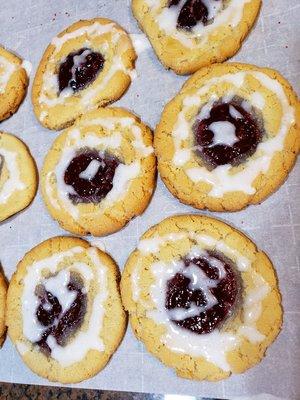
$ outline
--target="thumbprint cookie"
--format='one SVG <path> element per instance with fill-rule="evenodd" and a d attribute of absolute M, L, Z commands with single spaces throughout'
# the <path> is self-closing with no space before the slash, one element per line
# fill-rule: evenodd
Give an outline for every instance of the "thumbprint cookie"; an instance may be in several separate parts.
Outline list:
<path fill-rule="evenodd" d="M 75 383 L 94 376 L 103 369 L 118 346 L 124 334 L 126 326 L 126 317 L 121 302 L 118 285 L 119 279 L 118 268 L 110 256 L 96 248 L 90 246 L 88 242 L 77 238 L 67 237 L 57 237 L 47 240 L 29 251 L 19 263 L 9 285 L 7 303 L 7 317 L 8 333 L 26 365 L 35 373 L 49 380 L 64 383 Z"/>
<path fill-rule="evenodd" d="M 82 235 L 89 234 L 100 236 L 115 232 L 120 229 L 134 217 L 141 214 L 147 206 L 151 198 L 156 180 L 156 161 L 152 146 L 152 134 L 149 128 L 145 125 L 134 115 L 124 109 L 116 108 L 103 108 L 88 113 L 80 119 L 70 128 L 66 130 L 56 139 L 45 160 L 41 178 L 42 193 L 47 207 L 53 218 L 57 220 L 62 227 L 70 232 Z"/>
<path fill-rule="evenodd" d="M 218 62 L 222 62 L 235 54 L 240 48 L 243 41 L 251 29 L 260 10 L 261 0 L 132 0 L 133 13 L 142 29 L 148 36 L 159 59 L 165 67 L 173 70 L 178 74 L 190 74 L 205 66 Z"/>
<path fill-rule="evenodd" d="M 282 321 L 281 299 L 273 266 L 267 256 L 256 248 L 255 244 L 240 232 L 226 224 L 215 219 L 197 215 L 183 215 L 168 218 L 153 227 L 143 235 L 136 249 L 130 256 L 126 264 L 121 281 L 121 292 L 123 303 L 129 314 L 131 325 L 135 334 L 146 346 L 147 350 L 169 367 L 174 368 L 179 376 L 191 379 L 217 381 L 245 371 L 260 362 L 269 346 L 279 333 Z"/>
<path fill-rule="evenodd" d="M 165 107 L 155 133 L 155 148 L 158 161 L 158 168 L 164 182 L 170 191 L 182 202 L 200 209 L 208 209 L 212 211 L 235 211 L 240 210 L 251 204 L 258 204 L 280 187 L 293 167 L 299 153 L 300 139 L 299 131 L 300 115 L 300 104 L 296 95 L 287 81 L 276 71 L 251 65 L 226 63 L 213 65 L 197 72 L 185 83 L 178 95 Z"/>
<path fill-rule="evenodd" d="M 109 19 L 97 18 L 96 19 L 79 21 L 69 27 L 52 40 L 45 52 L 38 68 L 33 85 L 32 98 L 35 113 L 37 118 L 44 127 L 58 130 L 70 126 L 76 118 L 90 110 L 106 105 L 119 99 L 130 85 L 134 70 L 134 64 L 136 56 L 130 37 L 119 25 Z"/>

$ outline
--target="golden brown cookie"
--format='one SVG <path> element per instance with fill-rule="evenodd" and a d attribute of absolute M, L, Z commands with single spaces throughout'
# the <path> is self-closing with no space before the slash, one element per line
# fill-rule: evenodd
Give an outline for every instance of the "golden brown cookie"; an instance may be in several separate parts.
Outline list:
<path fill-rule="evenodd" d="M 282 322 L 281 298 L 274 269 L 266 254 L 258 250 L 254 243 L 240 232 L 228 225 L 215 219 L 198 215 L 182 215 L 167 218 L 147 231 L 142 237 L 136 249 L 130 256 L 126 264 L 121 281 L 121 293 L 124 306 L 129 313 L 132 328 L 137 338 L 145 343 L 147 350 L 168 366 L 174 368 L 179 376 L 191 379 L 215 381 L 226 378 L 232 374 L 241 373 L 260 362 L 269 346 L 279 333 Z"/>
<path fill-rule="evenodd" d="M 44 127 L 58 130 L 70 126 L 76 118 L 88 111 L 118 100 L 130 85 L 136 56 L 130 37 L 119 25 L 110 20 L 102 18 L 96 18 L 91 20 L 82 20 L 73 24 L 52 40 L 51 44 L 47 47 L 39 66 L 34 81 L 32 93 L 32 100 L 36 116 Z"/>
<path fill-rule="evenodd" d="M 17 111 L 26 94 L 29 80 L 26 70 L 26 62 L 22 60 L 17 56 L 8 51 L 2 47 L 0 47 L 0 121 L 1 121 L 9 117 Z"/>
<path fill-rule="evenodd" d="M 132 0 L 133 13 L 140 25 L 142 30 L 146 33 L 159 59 L 166 68 L 170 68 L 178 74 L 190 74 L 205 66 L 218 62 L 222 62 L 235 54 L 240 48 L 244 39 L 251 29 L 257 17 L 261 4 L 261 0 Z"/>
<path fill-rule="evenodd" d="M 134 217 L 141 214 L 147 206 L 150 200 L 154 189 L 156 178 L 156 161 L 152 146 L 152 134 L 149 128 L 145 125 L 133 114 L 123 109 L 117 108 L 105 108 L 90 112 L 77 121 L 75 125 L 65 131 L 56 139 L 45 160 L 42 172 L 41 180 L 43 197 L 47 207 L 53 218 L 57 220 L 62 227 L 71 232 L 82 235 L 90 233 L 95 236 L 107 235 L 120 229 Z"/>
<path fill-rule="evenodd" d="M 35 162 L 30 153 L 26 145 L 18 138 L 8 133 L 0 132 L 0 222 L 20 211 L 27 207 L 32 201 L 36 193 L 38 182 L 38 177 Z"/>
<path fill-rule="evenodd" d="M 6 336 L 6 325 L 5 316 L 6 302 L 7 288 L 7 284 L 5 279 L 1 271 L 0 272 L 0 348 L 2 346 Z"/>
<path fill-rule="evenodd" d="M 92 377 L 103 369 L 123 338 L 126 326 L 126 317 L 121 302 L 118 285 L 119 273 L 117 266 L 110 256 L 81 239 L 68 237 L 55 237 L 40 244 L 27 253 L 18 265 L 9 286 L 7 301 L 7 316 L 8 334 L 26 364 L 32 371 L 45 378 L 63 383 L 74 383 Z"/>
<path fill-rule="evenodd" d="M 179 93 L 165 108 L 155 133 L 155 149 L 158 160 L 158 168 L 164 182 L 170 191 L 182 202 L 200 209 L 208 209 L 212 211 L 235 211 L 240 210 L 251 204 L 258 204 L 280 187 L 293 167 L 299 151 L 300 139 L 299 133 L 300 113 L 300 106 L 297 96 L 287 81 L 276 71 L 251 65 L 234 63 L 212 65 L 197 72 L 186 82 Z"/>

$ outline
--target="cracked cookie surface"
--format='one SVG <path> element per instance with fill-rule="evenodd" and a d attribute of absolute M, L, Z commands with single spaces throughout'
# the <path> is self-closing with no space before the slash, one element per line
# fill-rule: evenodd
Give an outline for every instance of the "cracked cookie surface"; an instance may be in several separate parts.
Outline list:
<path fill-rule="evenodd" d="M 144 211 L 150 201 L 156 181 L 156 161 L 152 146 L 152 134 L 149 128 L 145 125 L 133 114 L 123 109 L 117 108 L 106 108 L 90 112 L 77 121 L 75 125 L 65 131 L 57 138 L 45 159 L 41 178 L 42 192 L 45 203 L 52 217 L 58 221 L 63 228 L 71 232 L 82 235 L 90 233 L 95 236 L 106 235 L 117 231 L 127 224 L 130 220 Z"/>
<path fill-rule="evenodd" d="M 196 208 L 214 211 L 238 211 L 252 204 L 258 204 L 280 187 L 295 164 L 299 152 L 300 142 L 299 130 L 300 116 L 300 103 L 289 83 L 276 71 L 251 65 L 234 63 L 212 65 L 197 72 L 184 84 L 180 92 L 166 106 L 156 129 L 154 142 L 160 175 L 171 193 L 181 201 Z"/>
<path fill-rule="evenodd" d="M 129 313 L 130 322 L 134 333 L 146 346 L 147 350 L 155 356 L 167 366 L 173 368 L 179 376 L 190 379 L 217 381 L 228 377 L 232 374 L 242 373 L 260 362 L 270 344 L 274 341 L 280 330 L 282 322 L 281 298 L 275 272 L 271 262 L 265 253 L 257 249 L 254 243 L 239 231 L 216 219 L 198 215 L 181 215 L 167 218 L 151 228 L 142 236 L 136 250 L 129 256 L 121 280 L 121 293 L 124 306 Z"/>

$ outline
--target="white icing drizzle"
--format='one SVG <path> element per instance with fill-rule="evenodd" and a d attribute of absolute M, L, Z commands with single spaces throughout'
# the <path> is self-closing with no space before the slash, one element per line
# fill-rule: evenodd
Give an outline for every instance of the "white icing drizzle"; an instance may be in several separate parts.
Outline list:
<path fill-rule="evenodd" d="M 73 59 L 73 66 L 71 70 L 71 77 L 68 83 L 68 87 L 63 90 L 60 95 L 60 96 L 64 97 L 68 97 L 72 96 L 73 92 L 73 91 L 70 86 L 70 82 L 74 80 L 76 80 L 76 69 L 86 61 L 87 56 L 91 54 L 93 52 L 89 49 L 87 49 L 84 51 L 79 55 L 74 56 Z"/>
<path fill-rule="evenodd" d="M 69 291 L 67 287 L 70 281 L 70 271 L 66 270 L 62 270 L 54 276 L 47 279 L 44 284 L 45 289 L 54 295 L 58 300 L 62 307 L 63 312 L 69 309 L 71 305 L 74 301 L 76 297 L 76 292 L 72 291 Z"/>
<path fill-rule="evenodd" d="M 140 295 L 141 290 L 140 289 L 140 274 L 141 262 L 139 261 L 133 270 L 131 274 L 131 281 L 132 297 L 133 301 L 138 302 Z"/>
<path fill-rule="evenodd" d="M 18 163 L 18 153 L 10 151 L 0 147 L 0 154 L 4 159 L 4 165 L 6 166 L 9 175 L 7 179 L 0 190 L 0 204 L 5 204 L 9 199 L 15 191 L 26 189 L 26 185 L 22 182 L 21 178 L 20 169 Z M 0 173 L 1 175 L 1 170 Z"/>
<path fill-rule="evenodd" d="M 202 0 L 203 4 L 207 7 L 208 11 L 208 20 L 215 18 L 222 8 L 222 1 L 203 0 Z"/>
<path fill-rule="evenodd" d="M 130 37 L 136 52 L 139 55 L 145 51 L 151 48 L 151 45 L 146 35 L 144 34 L 129 34 Z"/>
<path fill-rule="evenodd" d="M 240 271 L 245 271 L 250 268 L 251 262 L 238 251 L 228 246 L 224 241 L 220 241 L 210 236 L 203 234 L 197 234 L 194 232 L 175 232 L 177 233 L 172 233 L 161 236 L 157 235 L 148 239 L 141 239 L 137 247 L 137 248 L 141 253 L 145 255 L 150 254 L 154 254 L 159 252 L 161 246 L 165 246 L 169 242 L 175 242 L 187 238 L 193 241 L 196 241 L 197 244 L 201 244 L 200 248 L 206 247 L 207 248 L 213 248 L 221 252 L 227 256 L 234 261 L 237 265 Z"/>
<path fill-rule="evenodd" d="M 141 168 L 139 160 L 128 165 L 124 164 L 121 164 L 116 168 L 115 173 L 113 180 L 113 186 L 111 190 L 107 195 L 103 201 L 107 205 L 112 204 L 112 202 L 115 202 L 122 198 L 129 188 L 130 182 L 139 176 Z"/>
<path fill-rule="evenodd" d="M 100 166 L 104 166 L 104 162 L 101 162 L 95 159 L 89 163 L 89 164 L 86 169 L 79 174 L 79 177 L 86 180 L 91 180 L 94 178 L 98 171 L 100 167 Z"/>
<path fill-rule="evenodd" d="M 132 128 L 132 132 L 134 136 L 135 140 L 133 142 L 133 146 L 145 157 L 153 153 L 153 151 L 154 151 L 152 146 L 145 146 L 142 136 L 142 132 L 139 126 L 133 125 Z"/>
<path fill-rule="evenodd" d="M 137 249 L 144 255 L 158 253 L 161 247 L 170 242 L 189 238 L 194 243 L 189 254 L 192 257 L 207 257 L 207 249 L 214 249 L 221 252 L 234 261 L 239 271 L 251 271 L 254 288 L 247 293 L 243 306 L 244 323 L 237 332 L 223 332 L 217 329 L 210 333 L 199 335 L 178 326 L 171 322 L 170 319 L 181 320 L 199 314 L 200 309 L 193 304 L 188 310 L 178 309 L 168 311 L 165 307 L 165 297 L 167 281 L 174 277 L 178 272 L 183 273 L 191 279 L 190 285 L 194 288 L 201 288 L 205 294 L 208 301 L 207 309 L 215 304 L 215 299 L 210 290 L 219 282 L 210 280 L 199 268 L 195 268 L 192 264 L 184 270 L 182 261 L 175 260 L 167 264 L 161 261 L 153 263 L 150 268 L 155 281 L 150 288 L 150 294 L 155 308 L 147 306 L 147 316 L 152 319 L 158 324 L 163 324 L 166 330 L 160 339 L 169 349 L 177 353 L 188 354 L 195 357 L 203 357 L 226 372 L 232 370 L 226 358 L 227 352 L 234 350 L 239 344 L 242 336 L 255 343 L 263 341 L 265 337 L 257 330 L 256 323 L 262 312 L 262 302 L 269 292 L 270 288 L 263 278 L 251 269 L 251 261 L 234 248 L 230 247 L 222 240 L 217 240 L 213 237 L 191 232 L 169 234 L 141 240 Z M 132 301 L 140 302 L 140 284 L 141 262 L 138 263 L 131 276 Z M 223 264 L 211 256 L 209 262 L 219 271 L 219 279 L 223 279 L 226 273 Z"/>
<path fill-rule="evenodd" d="M 21 67 L 26 71 L 28 77 L 30 77 L 30 76 L 32 69 L 32 64 L 31 62 L 27 60 L 23 60 L 22 65 L 21 63 Z"/>
<path fill-rule="evenodd" d="M 261 314 L 262 310 L 262 302 L 267 295 L 270 291 L 270 287 L 260 275 L 254 272 L 253 271 L 253 276 L 254 288 L 249 291 L 244 300 L 245 305 L 244 308 L 244 324 L 239 329 L 239 333 L 248 339 L 251 343 L 257 343 L 262 341 L 265 339 L 265 335 L 261 334 L 258 330 L 253 327 L 259 318 Z"/>
<path fill-rule="evenodd" d="M 138 245 L 138 250 L 144 254 L 155 253 L 159 251 L 160 247 L 169 241 L 178 241 L 184 238 L 186 234 L 182 233 L 174 233 L 163 236 L 156 236 L 152 238 L 146 239 L 141 240 Z"/>
<path fill-rule="evenodd" d="M 194 290 L 201 290 L 206 300 L 206 304 L 203 306 L 198 306 L 194 303 L 192 303 L 191 307 L 187 309 L 183 308 L 178 308 L 167 311 L 168 317 L 173 320 L 182 320 L 196 316 L 203 312 L 208 310 L 217 304 L 217 300 L 211 291 L 211 289 L 217 287 L 221 279 L 223 279 L 226 275 L 226 271 L 222 263 L 217 259 L 211 256 L 205 251 L 195 247 L 188 255 L 189 258 L 194 257 L 200 257 L 207 260 L 210 264 L 218 270 L 219 279 L 209 279 L 205 273 L 195 264 L 191 263 L 188 268 L 184 268 L 184 261 L 174 261 L 172 267 L 172 274 L 171 279 L 177 272 L 190 279 L 189 289 Z M 158 290 L 161 290 L 160 286 Z"/>
<path fill-rule="evenodd" d="M 227 121 L 220 121 L 216 122 L 213 122 L 213 123 L 209 125 L 208 129 L 212 131 L 214 135 L 212 144 L 209 146 L 214 146 L 220 144 L 224 145 L 231 146 L 238 141 L 238 139 L 236 135 L 236 131 L 235 126 L 231 123 Z"/>
<path fill-rule="evenodd" d="M 88 109 L 92 109 L 93 100 L 98 93 L 104 89 L 116 73 L 119 71 L 123 72 L 129 76 L 132 80 L 136 77 L 134 71 L 133 73 L 131 69 L 127 69 L 123 63 L 121 55 L 115 55 L 112 60 L 110 68 L 103 77 L 102 81 L 97 85 L 92 88 L 90 87 L 86 90 L 81 99 L 81 103 Z"/>
<path fill-rule="evenodd" d="M 108 54 L 111 44 L 116 45 L 126 33 L 118 30 L 114 23 L 106 24 L 102 24 L 95 22 L 94 24 L 80 28 L 72 32 L 54 38 L 51 43 L 55 48 L 54 52 L 51 57 L 48 63 L 47 68 L 43 75 L 42 86 L 39 99 L 40 104 L 50 107 L 54 107 L 59 104 L 64 104 L 66 100 L 74 95 L 72 89 L 67 88 L 58 95 L 58 76 L 52 70 L 52 64 L 55 63 L 55 57 L 65 43 L 69 40 L 85 35 L 89 38 L 100 36 L 108 33 L 112 33 L 111 42 L 107 41 L 99 49 L 104 56 Z M 95 96 L 104 89 L 116 72 L 121 71 L 131 77 L 132 68 L 126 68 L 122 60 L 122 54 L 127 50 L 127 46 L 123 46 L 121 54 L 115 54 L 110 62 L 110 67 L 102 76 L 102 78 L 97 85 L 90 86 L 80 92 L 80 102 L 85 109 L 92 109 L 94 106 L 94 100 Z M 79 63 L 87 56 L 88 49 L 83 54 L 74 59 Z M 40 113 L 40 120 L 44 120 L 49 113 L 44 109 Z M 85 45 L 92 46 L 88 40 Z M 75 71 L 75 64 L 73 68 Z"/>
<path fill-rule="evenodd" d="M 141 171 L 141 164 L 140 159 L 149 156 L 153 151 L 152 146 L 146 146 L 143 140 L 142 131 L 133 118 L 127 117 L 122 118 L 114 117 L 97 118 L 87 121 L 82 121 L 81 126 L 100 126 L 109 131 L 106 136 L 100 137 L 90 133 L 81 138 L 79 129 L 74 128 L 69 134 L 63 151 L 60 159 L 54 171 L 49 172 L 46 179 L 46 193 L 52 206 L 56 209 L 64 208 L 76 221 L 79 217 L 79 209 L 69 198 L 69 194 L 74 194 L 74 190 L 72 186 L 66 184 L 64 180 L 65 171 L 72 160 L 76 155 L 77 151 L 85 147 L 101 149 L 101 151 L 120 148 L 122 140 L 122 135 L 119 130 L 119 127 L 128 129 L 133 136 L 132 145 L 137 153 L 137 160 L 129 164 L 124 164 L 120 163 L 116 169 L 113 181 L 113 186 L 111 190 L 107 195 L 99 204 L 99 211 L 103 211 L 107 207 L 111 207 L 113 202 L 116 202 L 123 198 L 127 192 L 132 181 L 140 175 Z M 97 172 L 100 165 L 99 161 L 93 160 L 89 165 L 86 170 L 81 172 L 80 177 L 87 179 L 92 179 Z M 51 180 L 54 176 L 56 178 L 57 190 L 57 195 L 58 199 L 56 199 Z"/>
<path fill-rule="evenodd" d="M 173 164 L 176 166 L 181 167 L 183 166 L 190 160 L 191 156 L 191 150 L 189 149 L 180 149 L 175 152 L 173 159 Z"/>
<path fill-rule="evenodd" d="M 37 285 L 43 281 L 42 276 L 42 271 L 46 269 L 53 275 L 57 270 L 58 265 L 67 257 L 72 257 L 76 254 L 80 253 L 85 250 L 81 247 L 74 247 L 74 248 L 65 252 L 56 253 L 49 257 L 35 262 L 27 267 L 26 275 L 23 280 L 24 287 L 21 298 L 22 306 L 23 333 L 26 338 L 33 343 L 41 339 L 42 334 L 45 329 L 38 321 L 36 316 L 36 312 L 39 302 L 38 298 L 35 294 L 35 289 Z"/>
<path fill-rule="evenodd" d="M 40 339 L 45 329 L 38 321 L 36 315 L 36 311 L 39 304 L 39 300 L 35 294 L 35 289 L 37 285 L 42 284 L 54 295 L 58 298 L 64 310 L 68 309 L 74 299 L 72 292 L 67 291 L 66 286 L 69 280 L 70 274 L 70 270 L 77 270 L 84 279 L 85 290 L 88 290 L 89 282 L 97 282 L 98 290 L 93 300 L 87 329 L 78 331 L 72 339 L 63 347 L 57 344 L 56 339 L 51 335 L 47 338 L 47 343 L 51 349 L 51 357 L 56 360 L 64 367 L 69 366 L 83 359 L 89 350 L 93 349 L 101 352 L 104 351 L 104 344 L 100 336 L 103 324 L 103 319 L 105 311 L 104 305 L 108 296 L 107 285 L 107 267 L 103 265 L 98 256 L 96 249 L 92 248 L 86 249 L 78 246 L 67 251 L 53 254 L 49 257 L 35 262 L 27 267 L 26 275 L 24 278 L 24 287 L 21 299 L 22 307 L 23 335 L 26 339 L 33 343 Z M 69 261 L 69 266 L 57 272 L 59 265 L 67 259 L 71 258 L 85 251 L 95 268 L 95 273 L 88 264 Z M 17 344 L 17 348 L 21 353 L 29 350 L 23 342 Z M 43 278 L 42 273 L 46 271 L 56 275 L 47 279 Z"/>
<path fill-rule="evenodd" d="M 265 105 L 265 100 L 263 96 L 258 92 L 254 92 L 251 96 L 251 101 L 252 105 L 260 110 L 264 110 L 263 109 Z"/>
<path fill-rule="evenodd" d="M 170 36 L 180 41 L 185 47 L 190 48 L 200 47 L 207 39 L 209 35 L 221 26 L 229 26 L 234 28 L 241 22 L 244 8 L 244 6 L 252 0 L 231 0 L 227 6 L 223 9 L 223 1 L 202 0 L 209 10 L 208 19 L 214 19 L 211 24 L 205 25 L 200 21 L 192 28 L 191 32 L 177 29 L 177 20 L 181 9 L 185 2 L 185 0 L 180 1 L 177 6 L 167 7 L 167 6 L 160 9 L 160 0 L 149 0 L 145 2 L 149 5 L 153 17 L 159 28 L 165 32 L 165 34 Z"/>
<path fill-rule="evenodd" d="M 151 267 L 151 271 L 155 279 L 155 283 L 151 287 L 150 292 L 152 300 L 155 305 L 156 309 L 147 311 L 147 316 L 159 324 L 163 324 L 166 329 L 166 333 L 161 336 L 160 340 L 172 351 L 183 354 L 188 354 L 195 357 L 203 357 L 225 371 L 230 371 L 230 366 L 226 359 L 226 353 L 236 347 L 238 343 L 238 339 L 235 334 L 225 333 L 215 330 L 209 334 L 198 335 L 176 325 L 170 321 L 171 316 L 165 307 L 165 294 L 167 281 L 173 277 L 177 271 L 177 263 L 165 264 L 161 263 L 154 263 Z"/>
<path fill-rule="evenodd" d="M 202 182 L 209 183 L 212 187 L 208 195 L 215 197 L 222 197 L 225 193 L 233 191 L 241 191 L 247 194 L 255 194 L 255 189 L 253 183 L 256 177 L 261 173 L 266 173 L 270 166 L 271 161 L 275 153 L 283 149 L 285 139 L 290 127 L 295 122 L 295 115 L 294 108 L 290 106 L 289 101 L 280 83 L 266 75 L 265 73 L 256 71 L 247 71 L 229 74 L 219 77 L 214 77 L 198 90 L 197 94 L 188 99 L 184 99 L 182 111 L 179 114 L 172 133 L 175 149 L 173 160 L 173 165 L 183 167 L 188 177 L 195 183 Z M 184 168 L 184 165 L 190 160 L 192 152 L 192 148 L 182 148 L 183 144 L 182 142 L 188 138 L 191 133 L 191 127 L 189 123 L 186 119 L 186 114 L 188 107 L 195 106 L 201 106 L 201 96 L 205 95 L 214 85 L 220 85 L 224 82 L 229 82 L 238 89 L 242 86 L 248 74 L 258 80 L 261 85 L 275 94 L 280 101 L 282 108 L 282 115 L 281 124 L 274 137 L 274 133 L 258 145 L 256 152 L 259 156 L 255 158 L 250 158 L 243 164 L 243 168 L 236 172 L 230 164 L 219 166 L 212 171 L 210 171 L 203 167 Z M 251 107 L 255 107 L 261 110 L 265 107 L 265 99 L 263 95 L 257 92 L 253 92 L 248 99 L 242 102 L 242 106 L 245 110 L 251 111 Z M 216 98 L 214 96 L 210 101 L 202 107 L 198 119 L 204 119 L 209 117 L 211 107 Z M 237 110 L 232 107 L 230 111 L 235 118 L 239 118 L 239 114 Z M 221 139 L 226 144 L 226 136 L 220 133 Z M 230 101 L 234 94 L 231 92 L 229 98 L 225 101 Z M 233 134 L 229 141 L 233 143 Z"/>
<path fill-rule="evenodd" d="M 56 52 L 60 51 L 64 43 L 65 43 L 70 40 L 77 38 L 83 35 L 85 35 L 89 37 L 94 37 L 103 35 L 110 32 L 115 29 L 115 24 L 112 23 L 108 24 L 100 24 L 99 22 L 95 22 L 94 24 L 82 27 L 78 29 L 68 33 L 63 34 L 65 35 L 55 37 L 53 38 L 51 44 L 55 46 L 56 48 Z"/>
<path fill-rule="evenodd" d="M 232 105 L 229 106 L 229 111 L 231 116 L 236 119 L 243 118 L 242 114 Z"/>
<path fill-rule="evenodd" d="M 72 263 L 72 270 L 76 271 L 84 278 L 85 282 L 85 287 L 81 290 L 84 291 L 84 289 L 88 290 L 89 286 L 89 284 L 93 279 L 94 276 L 92 271 L 85 263 L 81 262 L 76 262 Z"/>
<path fill-rule="evenodd" d="M 14 63 L 9 61 L 6 57 L 0 56 L 0 94 L 4 93 L 7 85 L 12 75 L 15 71 L 17 67 Z"/>

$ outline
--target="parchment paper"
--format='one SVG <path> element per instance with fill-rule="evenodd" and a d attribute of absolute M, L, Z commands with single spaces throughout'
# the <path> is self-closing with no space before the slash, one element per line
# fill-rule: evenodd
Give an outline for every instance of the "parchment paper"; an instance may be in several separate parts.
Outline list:
<path fill-rule="evenodd" d="M 228 397 L 269 393 L 283 398 L 300 399 L 300 275 L 299 254 L 300 232 L 299 162 L 286 183 L 270 198 L 262 204 L 234 214 L 215 214 L 213 215 L 231 223 L 250 236 L 272 258 L 278 274 L 285 313 L 282 333 L 268 351 L 266 357 L 259 365 L 240 376 L 235 376 L 223 382 L 217 383 L 196 382 L 177 378 L 174 372 L 152 357 L 134 337 L 129 326 L 122 344 L 107 367 L 96 377 L 77 385 L 78 387 L 141 392 L 188 394 L 197 396 Z M 57 33 L 75 21 L 96 16 L 108 17 L 117 21 L 130 33 L 141 33 L 131 13 L 129 0 L 14 0 L 6 1 L 2 0 L 0 10 L 0 43 L 33 63 L 32 80 L 36 68 L 46 46 Z M 288 78 L 300 94 L 300 0 L 265 0 L 259 20 L 235 60 L 276 68 Z M 158 121 L 164 104 L 175 95 L 186 79 L 164 69 L 155 57 L 153 50 L 149 48 L 140 54 L 137 64 L 138 77 L 133 83 L 126 94 L 117 104 L 131 109 L 153 128 Z M 40 242 L 50 237 L 66 233 L 49 217 L 39 193 L 30 208 L 0 225 L 0 259 L 7 277 L 11 276 L 17 263 L 27 251 Z M 198 212 L 180 204 L 159 181 L 154 198 L 144 215 L 135 219 L 122 231 L 101 240 L 122 269 L 128 255 L 135 247 L 139 236 L 151 226 L 166 217 L 177 213 Z M 29 94 L 16 115 L 0 125 L 0 129 L 17 135 L 27 143 L 40 168 L 44 157 L 57 134 L 41 127 L 34 118 Z M 8 339 L 0 353 L 0 380 L 9 382 L 39 384 L 50 384 L 35 375 L 26 367 Z"/>

